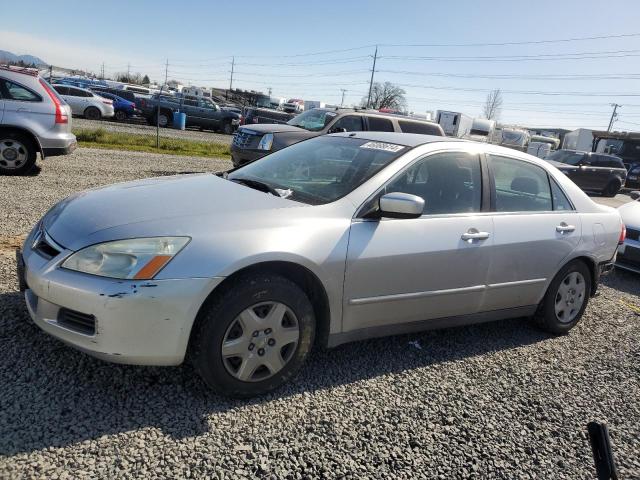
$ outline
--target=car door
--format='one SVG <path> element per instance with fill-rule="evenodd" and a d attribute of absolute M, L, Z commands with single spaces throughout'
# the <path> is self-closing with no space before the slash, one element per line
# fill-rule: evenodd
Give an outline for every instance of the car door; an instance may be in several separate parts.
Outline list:
<path fill-rule="evenodd" d="M 202 126 L 202 119 L 200 111 L 197 100 L 193 99 L 184 99 L 182 109 L 187 116 L 186 122 L 187 126 Z"/>
<path fill-rule="evenodd" d="M 487 156 L 492 179 L 492 196 L 494 237 L 493 242 L 494 251 L 488 275 L 487 288 L 482 310 L 489 311 L 536 305 L 541 299 L 549 283 L 580 241 L 582 228 L 580 217 L 558 185 L 541 166 L 516 158 L 492 154 Z"/>
<path fill-rule="evenodd" d="M 488 196 L 483 203 L 481 163 L 479 156 L 462 151 L 433 153 L 418 160 L 398 174 L 364 205 L 360 212 L 369 211 L 384 193 L 402 192 L 420 196 L 425 200 L 423 216 L 412 219 L 383 218 L 378 220 L 363 219 L 358 213 L 351 224 L 345 276 L 343 330 L 348 331 L 366 328 L 388 326 L 452 316 L 476 313 L 483 297 L 493 240 L 492 216 L 482 213 L 483 207 L 488 208 Z"/>
<path fill-rule="evenodd" d="M 220 125 L 219 118 L 219 112 L 217 112 L 215 105 L 209 100 L 205 98 L 201 98 L 198 102 L 200 113 L 202 120 L 203 126 L 213 129 L 217 129 Z"/>

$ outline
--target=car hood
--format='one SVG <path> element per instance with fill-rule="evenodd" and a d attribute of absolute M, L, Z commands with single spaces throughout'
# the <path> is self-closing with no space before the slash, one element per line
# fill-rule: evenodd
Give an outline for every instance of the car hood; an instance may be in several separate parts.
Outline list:
<path fill-rule="evenodd" d="M 133 236 L 191 235 L 192 225 L 194 231 L 204 223 L 212 225 L 222 217 L 245 218 L 256 215 L 265 215 L 265 210 L 277 210 L 307 205 L 267 194 L 221 178 L 212 174 L 197 174 L 154 178 L 118 184 L 86 191 L 70 196 L 53 207 L 44 217 L 43 224 L 49 235 L 62 246 L 73 251 L 98 242 Z M 156 230 L 158 225 L 163 225 L 161 231 Z"/>
<path fill-rule="evenodd" d="M 640 201 L 635 200 L 627 203 L 617 208 L 621 216 L 624 223 L 627 227 L 631 227 L 636 229 L 640 229 Z"/>
<path fill-rule="evenodd" d="M 308 132 L 307 130 L 297 127 L 286 124 L 255 124 L 250 126 L 244 126 L 240 127 L 240 129 L 251 132 L 254 132 L 258 134 L 274 133 L 285 132 Z"/>

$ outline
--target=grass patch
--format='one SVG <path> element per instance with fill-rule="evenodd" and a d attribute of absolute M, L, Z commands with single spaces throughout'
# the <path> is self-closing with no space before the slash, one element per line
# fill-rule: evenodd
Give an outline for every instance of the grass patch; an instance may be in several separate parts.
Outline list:
<path fill-rule="evenodd" d="M 157 149 L 155 135 L 143 135 L 118 132 L 109 132 L 102 128 L 82 129 L 74 130 L 79 146 L 95 148 L 126 150 L 190 156 L 230 158 L 230 148 L 229 144 L 196 141 L 183 139 L 161 137 L 159 147 Z"/>

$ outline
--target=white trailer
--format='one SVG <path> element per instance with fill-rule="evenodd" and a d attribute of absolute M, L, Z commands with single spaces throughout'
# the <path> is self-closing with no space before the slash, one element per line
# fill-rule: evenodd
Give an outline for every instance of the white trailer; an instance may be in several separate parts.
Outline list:
<path fill-rule="evenodd" d="M 496 120 L 491 120 L 480 118 L 474 118 L 473 120 L 472 127 L 469 134 L 466 138 L 476 141 L 487 143 L 491 142 L 494 134 L 496 124 Z"/>
<path fill-rule="evenodd" d="M 473 124 L 473 118 L 460 112 L 444 111 L 437 110 L 436 122 L 443 128 L 445 135 L 460 138 L 469 135 Z"/>
<path fill-rule="evenodd" d="M 304 103 L 304 111 L 307 111 L 316 108 L 325 108 L 325 103 L 323 102 L 317 101 L 313 101 L 305 100 Z"/>
<path fill-rule="evenodd" d="M 589 129 L 581 128 L 565 134 L 562 146 L 563 149 L 591 152 L 593 144 L 593 131 Z"/>

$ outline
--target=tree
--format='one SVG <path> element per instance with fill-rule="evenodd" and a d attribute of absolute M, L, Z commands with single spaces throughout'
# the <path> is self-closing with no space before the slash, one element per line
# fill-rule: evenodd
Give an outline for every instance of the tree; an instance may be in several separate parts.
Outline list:
<path fill-rule="evenodd" d="M 387 108 L 397 110 L 401 110 L 405 108 L 407 103 L 404 96 L 406 92 L 400 87 L 389 82 L 380 83 L 376 81 L 371 88 L 371 100 L 368 106 L 370 108 L 378 110 L 383 108 Z M 368 95 L 362 98 L 362 107 L 367 107 Z"/>
<path fill-rule="evenodd" d="M 151 82 L 149 76 L 145 74 L 142 80 L 142 84 L 145 85 L 149 85 Z"/>
<path fill-rule="evenodd" d="M 487 96 L 485 104 L 483 108 L 483 114 L 486 119 L 493 120 L 497 120 L 500 115 L 503 102 L 502 95 L 500 89 L 495 89 L 490 92 Z"/>

